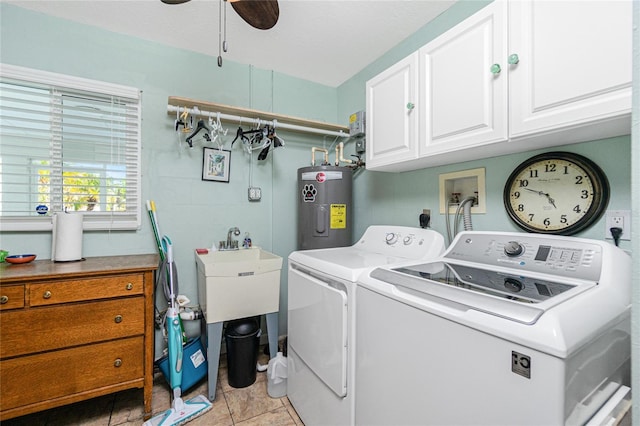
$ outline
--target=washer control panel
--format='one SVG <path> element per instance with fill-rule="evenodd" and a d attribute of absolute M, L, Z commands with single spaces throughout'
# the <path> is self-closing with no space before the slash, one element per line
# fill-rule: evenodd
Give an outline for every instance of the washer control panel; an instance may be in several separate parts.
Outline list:
<path fill-rule="evenodd" d="M 515 233 L 491 233 L 466 231 L 459 234 L 453 242 L 444 257 L 448 258 L 537 272 L 597 281 L 600 279 L 602 263 L 602 247 L 594 241 L 590 241 L 570 237 Z"/>
<path fill-rule="evenodd" d="M 374 225 L 367 228 L 360 240 L 354 245 L 359 249 L 401 258 L 411 259 L 434 258 L 441 255 L 444 251 L 445 247 L 442 235 L 432 230 L 401 226 L 392 226 Z"/>

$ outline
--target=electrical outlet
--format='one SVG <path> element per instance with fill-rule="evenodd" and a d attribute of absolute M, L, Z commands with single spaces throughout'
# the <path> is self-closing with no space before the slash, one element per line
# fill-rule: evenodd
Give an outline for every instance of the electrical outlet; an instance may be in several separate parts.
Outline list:
<path fill-rule="evenodd" d="M 631 240 L 631 212 L 628 210 L 610 210 L 606 212 L 605 229 L 605 239 L 613 239 L 610 229 L 613 227 L 617 227 L 622 229 L 622 233 L 620 237 L 621 240 Z"/>
<path fill-rule="evenodd" d="M 257 187 L 249 187 L 248 190 L 248 197 L 249 201 L 259 201 L 261 198 L 261 188 Z"/>

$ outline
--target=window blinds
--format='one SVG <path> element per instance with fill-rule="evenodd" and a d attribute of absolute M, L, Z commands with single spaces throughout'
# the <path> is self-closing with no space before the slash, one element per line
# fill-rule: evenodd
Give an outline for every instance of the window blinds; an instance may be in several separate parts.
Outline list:
<path fill-rule="evenodd" d="M 3 230 L 51 230 L 51 213 L 62 211 L 84 211 L 84 229 L 137 229 L 141 222 L 140 178 L 141 174 L 140 145 L 141 101 L 139 89 L 5 65 L 0 67 L 0 223 Z"/>

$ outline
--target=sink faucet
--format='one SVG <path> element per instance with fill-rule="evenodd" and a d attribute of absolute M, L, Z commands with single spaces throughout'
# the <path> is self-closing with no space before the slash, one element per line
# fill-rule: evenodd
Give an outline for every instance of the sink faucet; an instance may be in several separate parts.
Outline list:
<path fill-rule="evenodd" d="M 229 229 L 227 239 L 227 249 L 231 249 L 238 248 L 237 243 L 237 241 L 233 240 L 232 235 L 238 236 L 240 235 L 240 231 L 238 227 L 234 227 Z"/>

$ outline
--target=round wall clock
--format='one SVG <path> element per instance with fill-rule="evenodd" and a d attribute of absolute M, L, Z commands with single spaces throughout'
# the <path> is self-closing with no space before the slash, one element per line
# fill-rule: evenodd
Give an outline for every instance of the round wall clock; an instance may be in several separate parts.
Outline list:
<path fill-rule="evenodd" d="M 572 235 L 588 227 L 600 218 L 607 206 L 609 199 L 609 185 L 606 176 L 597 164 L 582 155 L 566 152 L 549 152 L 532 157 L 517 166 L 507 180 L 503 194 L 504 205 L 511 219 L 521 228 L 529 232 L 565 235 Z"/>

